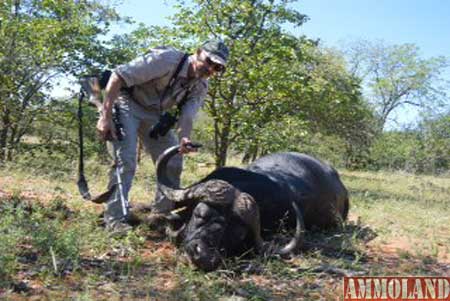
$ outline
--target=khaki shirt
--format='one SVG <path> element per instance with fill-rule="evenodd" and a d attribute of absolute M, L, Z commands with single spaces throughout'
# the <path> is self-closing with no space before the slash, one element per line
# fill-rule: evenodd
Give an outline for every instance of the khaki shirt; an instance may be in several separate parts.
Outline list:
<path fill-rule="evenodd" d="M 188 79 L 188 69 L 189 63 L 193 60 L 193 56 L 189 56 L 179 73 L 174 85 L 168 92 L 165 99 L 161 100 L 162 95 L 184 54 L 184 53 L 173 48 L 167 47 L 152 48 L 148 53 L 138 57 L 129 63 L 119 66 L 114 70 L 125 82 L 128 87 L 134 86 L 133 91 L 133 99 L 145 109 L 152 111 L 163 111 L 169 109 L 180 102 L 186 93 L 188 93 L 186 102 L 182 108 L 182 117 L 194 119 L 198 111 L 203 104 L 208 88 L 208 80 L 201 78 Z"/>

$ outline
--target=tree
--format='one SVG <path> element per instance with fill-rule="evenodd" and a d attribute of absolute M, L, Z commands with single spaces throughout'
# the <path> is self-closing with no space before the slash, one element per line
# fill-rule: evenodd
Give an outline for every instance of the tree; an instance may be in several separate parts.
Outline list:
<path fill-rule="evenodd" d="M 206 101 L 205 109 L 212 120 L 212 130 L 203 133 L 213 133 L 214 149 L 217 167 L 224 165 L 231 145 L 244 153 L 249 161 L 262 154 L 283 149 L 299 150 L 302 138 L 307 134 L 321 131 L 327 134 L 345 136 L 346 150 L 350 157 L 359 152 L 366 143 L 368 123 L 366 119 L 371 117 L 370 111 L 362 100 L 360 90 L 359 79 L 346 72 L 344 62 L 338 53 L 319 49 L 317 43 L 305 37 L 295 37 L 284 30 L 283 23 L 289 23 L 300 27 L 308 17 L 288 7 L 292 1 L 285 0 L 273 1 L 254 0 L 250 1 L 195 0 L 188 6 L 182 1 L 178 1 L 178 13 L 172 17 L 174 27 L 153 27 L 146 32 L 148 41 L 174 45 L 182 49 L 193 49 L 210 37 L 221 38 L 232 48 L 225 75 L 210 81 L 209 96 Z"/>
<path fill-rule="evenodd" d="M 367 90 L 366 96 L 375 109 L 378 117 L 378 128 L 381 132 L 388 119 L 394 111 L 404 106 L 412 106 L 420 108 L 442 104 L 446 97 L 445 91 L 441 85 L 443 81 L 440 76 L 449 63 L 444 57 L 433 57 L 426 60 L 420 56 L 419 48 L 413 44 L 389 45 L 381 41 L 375 42 L 361 40 L 353 43 L 346 47 L 345 51 L 348 58 L 349 66 L 352 73 L 362 78 Z"/>
<path fill-rule="evenodd" d="M 448 154 L 450 153 L 450 113 L 429 115 L 422 119 L 418 126 L 413 128 L 393 131 L 388 131 L 381 133 L 372 146 L 371 151 L 371 166 L 377 169 L 385 168 L 390 169 L 399 169 L 413 172 L 438 174 L 449 170 L 450 166 L 450 158 Z"/>
<path fill-rule="evenodd" d="M 313 48 L 314 65 L 307 64 L 308 73 L 310 77 L 306 90 L 300 93 L 297 97 L 302 100 L 301 108 L 305 115 L 304 120 L 310 121 L 312 133 L 321 133 L 325 135 L 338 137 L 343 140 L 345 147 L 342 151 L 345 157 L 345 164 L 347 168 L 361 167 L 365 165 L 374 135 L 373 129 L 374 119 L 373 112 L 362 97 L 360 79 L 348 71 L 345 61 L 341 53 L 334 49 Z"/>
<path fill-rule="evenodd" d="M 351 75 L 346 69 L 345 61 L 338 51 L 326 49 L 313 45 L 303 48 L 302 60 L 290 62 L 288 76 L 282 81 L 284 85 L 279 87 L 279 91 L 282 91 L 286 100 L 275 107 L 279 110 L 274 115 L 274 110 L 269 104 L 258 118 L 256 123 L 250 123 L 250 129 L 246 130 L 245 124 L 238 129 L 242 136 L 248 138 L 240 141 L 246 145 L 246 159 L 253 159 L 260 155 L 270 152 L 285 150 L 304 151 L 303 147 L 319 133 L 323 136 L 331 136 L 338 137 L 344 142 L 345 148 L 340 150 L 341 154 L 346 156 L 347 167 L 354 167 L 361 164 L 361 157 L 366 156 L 373 136 L 372 130 L 373 114 L 361 96 L 359 79 Z M 286 73 L 287 66 L 281 69 Z"/>
<path fill-rule="evenodd" d="M 5 0 L 0 6 L 0 17 L 1 21 L 0 36 L 0 58 L 0 138 L 0 161 L 7 159 L 12 160 L 15 152 L 19 151 L 20 142 L 23 136 L 32 129 L 32 125 L 40 114 L 44 113 L 45 108 L 52 100 L 49 95 L 52 85 L 52 79 L 61 74 L 67 73 L 76 74 L 81 72 L 92 63 L 92 57 L 97 55 L 101 51 L 102 43 L 97 39 L 99 35 L 106 32 L 111 21 L 118 20 L 118 16 L 113 9 L 95 0 L 89 1 L 43 0 L 42 1 L 22 0 Z"/>
<path fill-rule="evenodd" d="M 450 110 L 446 113 L 429 116 L 423 119 L 419 126 L 420 136 L 423 143 L 424 151 L 426 155 L 426 159 L 424 162 L 423 170 L 437 174 L 438 173 L 444 171 L 448 171 L 450 167 Z"/>
<path fill-rule="evenodd" d="M 233 0 L 229 1 L 221 0 L 194 0 L 191 5 L 186 5 L 179 0 L 178 12 L 173 18 L 174 27 L 170 30 L 173 42 L 184 41 L 189 45 L 194 46 L 211 37 L 222 38 L 230 48 L 231 54 L 226 73 L 221 77 L 211 80 L 209 94 L 205 107 L 213 120 L 216 166 L 225 165 L 228 151 L 231 144 L 239 140 L 240 134 L 237 130 L 245 123 L 253 123 L 257 116 L 266 111 L 265 107 L 272 106 L 274 114 L 279 108 L 286 107 L 280 104 L 286 101 L 286 92 L 282 93 L 278 88 L 282 82 L 291 76 L 289 63 L 299 60 L 303 46 L 312 43 L 306 39 L 298 39 L 291 36 L 281 27 L 285 23 L 290 23 L 296 26 L 301 26 L 308 18 L 293 9 L 288 8 L 288 4 L 293 1 L 283 0 L 247 0 L 243 1 Z"/>

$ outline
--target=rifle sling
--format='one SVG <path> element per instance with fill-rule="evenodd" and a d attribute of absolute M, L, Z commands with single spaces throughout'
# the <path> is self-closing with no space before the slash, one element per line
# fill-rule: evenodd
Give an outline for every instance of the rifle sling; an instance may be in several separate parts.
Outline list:
<path fill-rule="evenodd" d="M 82 119 L 83 115 L 82 106 L 82 102 L 85 96 L 85 94 L 82 89 L 80 89 L 78 101 L 78 111 L 77 118 L 78 116 L 79 132 L 78 130 L 79 138 L 79 177 L 77 183 L 80 193 L 85 200 L 90 200 L 91 197 L 86 179 L 84 173 L 84 151 L 83 130 Z"/>

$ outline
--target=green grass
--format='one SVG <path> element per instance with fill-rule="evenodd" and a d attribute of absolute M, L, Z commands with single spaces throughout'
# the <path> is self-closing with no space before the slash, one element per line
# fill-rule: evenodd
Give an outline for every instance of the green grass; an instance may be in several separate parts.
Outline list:
<path fill-rule="evenodd" d="M 418 256 L 448 257 L 450 250 L 450 215 L 448 214 L 450 205 L 450 179 L 425 176 L 418 176 L 405 174 L 354 172 L 343 172 L 343 181 L 347 184 L 352 196 L 352 214 L 356 215 L 367 225 L 376 230 L 378 236 L 375 242 L 380 243 L 397 242 L 400 249 L 408 247 L 408 252 Z"/>
<path fill-rule="evenodd" d="M 206 274 L 193 269 L 181 252 L 161 235 L 141 225 L 124 238 L 114 238 L 96 222 L 103 206 L 82 202 L 76 187 L 76 164 L 67 163 L 62 172 L 44 172 L 33 164 L 28 171 L 25 164 L 6 165 L 0 172 L 0 299 L 11 300 L 26 298 L 57 300 L 230 300 L 231 296 L 245 300 L 334 300 L 342 294 L 342 275 L 443 275 L 450 268 L 450 179 L 443 177 L 419 176 L 401 173 L 341 171 L 343 180 L 350 192 L 351 199 L 350 220 L 345 223 L 343 229 L 317 233 L 306 233 L 307 250 L 288 260 L 265 257 L 227 259 L 220 270 Z M 154 195 L 154 168 L 146 157 L 136 173 L 136 179 L 131 195 L 131 202 L 151 202 Z M 183 183 L 188 186 L 212 170 L 213 160 L 209 155 L 201 153 L 186 158 Z M 97 160 L 87 162 L 87 174 L 92 192 L 101 192 L 107 181 L 107 166 L 96 164 Z M 238 158 L 233 158 L 228 165 L 239 165 Z M 41 163 L 51 169 L 53 164 Z"/>

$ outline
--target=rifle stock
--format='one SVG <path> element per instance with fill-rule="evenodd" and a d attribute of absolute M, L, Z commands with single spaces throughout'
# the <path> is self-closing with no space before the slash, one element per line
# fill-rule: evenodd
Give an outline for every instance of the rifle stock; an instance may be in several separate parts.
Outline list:
<path fill-rule="evenodd" d="M 80 80 L 80 84 L 82 88 L 86 93 L 88 97 L 88 102 L 92 105 L 96 106 L 98 111 L 100 112 L 102 108 L 101 97 L 101 89 L 99 81 L 100 80 L 96 77 L 84 77 Z"/>

